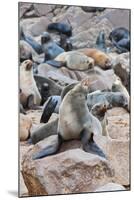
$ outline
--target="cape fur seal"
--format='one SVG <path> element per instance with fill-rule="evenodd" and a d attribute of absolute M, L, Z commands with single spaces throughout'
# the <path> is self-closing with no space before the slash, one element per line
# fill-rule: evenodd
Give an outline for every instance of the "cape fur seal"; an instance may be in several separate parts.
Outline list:
<path fill-rule="evenodd" d="M 102 31 L 100 31 L 98 36 L 96 40 L 96 48 L 97 48 L 105 52 L 106 52 L 106 48 L 105 39 L 105 33 L 102 29 Z"/>
<path fill-rule="evenodd" d="M 130 51 L 130 35 L 129 31 L 126 28 L 122 27 L 118 27 L 120 28 L 116 28 L 109 34 L 109 38 L 114 46 L 117 48 L 117 52 L 120 53 L 124 53 Z"/>
<path fill-rule="evenodd" d="M 33 159 L 37 159 L 42 158 L 46 156 L 51 155 L 57 152 L 62 142 L 67 140 L 74 139 L 81 139 L 83 145 L 83 149 L 87 152 L 88 152 L 100 155 L 100 156 L 105 157 L 104 153 L 102 151 L 97 145 L 94 141 L 93 138 L 94 134 L 102 134 L 102 128 L 100 123 L 98 119 L 91 114 L 88 109 L 87 104 L 86 97 L 88 92 L 89 84 L 88 80 L 83 80 L 80 84 L 76 85 L 73 89 L 68 92 L 64 98 L 60 106 L 59 114 L 58 131 L 57 129 L 58 135 L 58 141 L 55 141 L 55 145 L 47 147 L 33 155 Z"/>
<path fill-rule="evenodd" d="M 28 59 L 32 60 L 33 62 L 38 63 L 38 64 L 43 62 L 44 60 L 44 55 L 40 54 L 42 55 L 38 55 L 36 51 L 25 41 L 24 40 L 20 40 L 19 43 L 19 52 L 20 62 L 22 62 Z"/>
<path fill-rule="evenodd" d="M 41 95 L 42 101 L 41 100 L 41 105 L 43 105 L 46 100 L 47 100 L 49 96 L 56 95 L 60 95 L 62 90 L 62 87 L 61 87 L 56 83 L 52 80 L 43 76 L 39 75 L 34 75 L 34 78 L 37 85 L 39 91 Z"/>
<path fill-rule="evenodd" d="M 101 7 L 91 7 L 85 6 L 81 6 L 82 10 L 84 10 L 86 12 L 101 12 L 105 10 L 105 8 Z"/>
<path fill-rule="evenodd" d="M 118 79 L 113 83 L 112 87 L 112 91 L 115 92 L 120 92 L 124 94 L 124 96 L 126 96 L 128 103 L 128 112 L 130 109 L 130 98 L 129 94 L 127 90 L 119 79 Z"/>
<path fill-rule="evenodd" d="M 41 45 L 37 42 L 36 43 L 36 39 L 35 41 L 31 36 L 27 36 L 24 32 L 22 26 L 21 28 L 20 32 L 21 30 L 20 35 L 20 39 L 26 41 L 36 52 L 36 53 L 40 54 L 43 53 Z"/>
<path fill-rule="evenodd" d="M 106 70 L 106 69 L 110 69 L 112 66 L 112 62 L 110 57 L 105 53 L 99 50 L 92 48 L 86 48 L 82 49 L 76 50 L 84 54 L 89 57 L 90 57 L 94 59 L 95 65 L 97 65 L 103 69 Z"/>
<path fill-rule="evenodd" d="M 64 66 L 65 67 L 66 67 L 71 70 L 84 71 L 91 69 L 94 67 L 94 60 L 91 58 L 87 56 L 80 52 L 74 51 L 68 51 L 70 52 L 66 52 L 62 53 L 55 58 L 55 60 L 49 61 L 47 63 L 55 67 L 59 68 Z"/>
<path fill-rule="evenodd" d="M 117 107 L 122 107 L 126 109 L 128 109 L 129 101 L 128 103 L 128 98 L 121 92 L 106 92 L 100 91 L 97 91 L 93 92 L 87 95 L 87 103 L 89 110 L 91 110 L 94 104 L 100 103 L 98 102 L 104 103 L 106 104 L 108 108 Z"/>
<path fill-rule="evenodd" d="M 48 25 L 47 30 L 50 31 L 56 31 L 60 33 L 64 34 L 70 37 L 71 35 L 72 37 L 72 28 L 69 24 L 65 23 L 52 23 Z"/>
<path fill-rule="evenodd" d="M 105 105 L 107 109 L 111 109 L 113 107 L 122 107 L 129 111 L 129 96 L 124 92 L 128 92 L 123 90 L 118 89 L 118 91 L 116 88 L 116 92 L 106 91 L 101 91 L 99 90 L 95 91 L 93 90 L 94 86 L 94 82 L 91 82 L 88 95 L 87 96 L 87 104 L 90 112 L 92 108 L 92 107 L 97 104 L 100 103 L 100 107 L 103 105 Z M 59 110 L 61 102 L 69 91 L 73 89 L 78 83 L 74 83 L 67 86 L 63 89 L 61 95 L 61 99 L 60 97 L 56 99 L 55 100 L 55 96 L 51 96 L 51 101 L 47 101 L 44 108 L 45 110 L 45 107 L 50 106 L 50 107 L 54 106 L 56 100 L 57 100 L 57 104 L 53 110 L 53 112 L 58 113 L 59 113 Z M 45 112 L 43 112 L 44 114 L 44 119 L 45 117 Z M 49 116 L 50 119 L 52 112 Z M 51 105 L 48 105 L 49 104 Z"/>
<path fill-rule="evenodd" d="M 46 104 L 40 121 L 45 123 L 46 124 L 38 128 L 32 132 L 31 132 L 30 136 L 31 134 L 30 142 L 34 144 L 35 144 L 41 140 L 42 140 L 47 137 L 52 135 L 56 135 L 58 133 L 54 130 L 57 130 L 58 126 L 58 118 L 54 120 L 47 123 L 48 119 L 50 118 L 52 113 L 55 112 L 57 113 L 57 109 L 59 113 L 59 104 L 58 106 L 58 108 L 56 104 L 54 104 L 54 103 L 59 100 L 58 104 L 62 103 L 61 102 L 61 99 L 57 99 L 61 97 L 59 96 L 53 96 L 48 99 L 48 101 L 44 104 Z M 102 135 L 104 136 L 108 135 L 107 132 L 107 123 L 108 125 L 106 114 L 105 114 L 107 110 L 108 106 L 107 104 L 103 102 L 100 102 L 92 106 L 91 113 L 100 121 L 102 128 Z M 48 109 L 50 109 L 49 113 L 48 114 Z"/>
<path fill-rule="evenodd" d="M 61 47 L 66 51 L 70 51 L 74 48 L 73 47 L 71 42 L 65 34 L 60 34 L 60 47 Z"/>
<path fill-rule="evenodd" d="M 32 61 L 30 60 L 25 60 L 22 64 L 21 62 L 20 69 L 20 87 L 23 93 L 24 93 L 27 99 L 28 97 L 30 101 L 28 102 L 30 103 L 32 99 L 34 105 L 40 105 L 41 101 L 41 96 L 37 87 L 36 83 L 34 79 L 32 67 Z"/>
<path fill-rule="evenodd" d="M 55 44 L 57 43 L 53 41 L 49 33 L 48 32 L 44 32 L 42 36 L 41 37 L 41 41 L 42 49 L 45 54 L 45 61 L 54 59 L 55 57 L 64 52 L 64 49 L 59 46 L 57 45 L 59 44 Z"/>

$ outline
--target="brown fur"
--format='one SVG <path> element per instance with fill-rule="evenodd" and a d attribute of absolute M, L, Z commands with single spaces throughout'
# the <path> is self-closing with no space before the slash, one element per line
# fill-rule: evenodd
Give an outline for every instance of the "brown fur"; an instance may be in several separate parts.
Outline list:
<path fill-rule="evenodd" d="M 78 50 L 80 52 L 85 54 L 85 55 L 94 59 L 95 65 L 97 65 L 101 67 L 101 68 L 105 70 L 111 68 L 112 65 L 110 57 L 103 52 L 99 50 L 91 48 L 86 48 Z"/>

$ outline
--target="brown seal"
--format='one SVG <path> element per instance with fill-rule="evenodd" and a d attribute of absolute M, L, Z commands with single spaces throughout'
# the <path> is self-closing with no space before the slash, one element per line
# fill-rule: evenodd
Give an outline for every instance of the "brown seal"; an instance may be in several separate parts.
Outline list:
<path fill-rule="evenodd" d="M 95 63 L 95 65 L 97 65 L 103 69 L 105 70 L 111 68 L 112 64 L 111 59 L 107 54 L 99 50 L 92 48 L 86 48 L 78 50 L 80 52 L 84 54 L 89 57 L 93 58 Z"/>

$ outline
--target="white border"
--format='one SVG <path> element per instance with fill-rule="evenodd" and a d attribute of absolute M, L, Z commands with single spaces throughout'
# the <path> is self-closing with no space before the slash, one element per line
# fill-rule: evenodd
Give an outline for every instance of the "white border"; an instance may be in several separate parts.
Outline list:
<path fill-rule="evenodd" d="M 17 108 L 18 102 L 17 96 L 18 90 L 18 60 L 18 40 L 17 42 L 18 34 L 18 1 L 16 0 L 11 1 L 3 0 L 0 5 L 1 5 L 0 18 L 0 82 L 0 144 L 0 197 L 2 200 L 15 199 L 17 198 L 18 182 L 18 132 L 18 106 Z M 93 199 L 91 200 L 100 200 L 125 199 L 133 199 L 134 193 L 134 186 L 133 182 L 134 178 L 133 168 L 134 170 L 133 162 L 133 158 L 132 159 L 132 171 L 131 175 L 132 185 L 131 184 L 132 192 L 122 192 L 94 193 L 78 195 L 48 196 L 50 197 L 32 197 L 33 200 L 41 199 L 45 199 L 52 200 L 52 199 L 59 200 L 68 200 L 70 199 L 75 200 L 79 198 L 80 200 L 84 199 L 85 200 Z M 78 0 L 41 0 L 34 0 L 34 2 L 51 3 L 77 5 L 102 6 L 103 7 L 133 8 L 132 1 L 130 0 L 125 1 L 109 0 L 100 0 L 102 1 L 94 0 L 86 1 Z M 133 59 L 134 55 L 133 48 L 133 42 L 132 43 L 132 56 L 131 73 L 134 74 L 134 64 Z M 133 138 L 133 132 L 131 129 L 132 139 L 132 157 L 133 157 L 134 147 Z M 133 107 L 134 94 L 132 89 L 131 97 L 132 103 L 132 111 L 134 111 Z M 134 29 L 132 25 L 132 35 L 131 42 L 134 41 Z M 134 24 L 133 16 L 134 13 L 132 9 L 132 24 Z M 133 75 L 132 80 L 131 89 L 134 85 Z M 132 128 L 133 126 L 133 113 L 132 115 Z M 25 199 L 32 199 L 30 198 L 22 198 Z M 32 3 L 33 1 L 28 0 Z"/>

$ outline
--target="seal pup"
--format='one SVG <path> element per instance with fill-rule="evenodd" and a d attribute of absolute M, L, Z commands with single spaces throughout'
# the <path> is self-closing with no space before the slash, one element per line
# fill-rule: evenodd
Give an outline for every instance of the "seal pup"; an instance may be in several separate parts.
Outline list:
<path fill-rule="evenodd" d="M 21 62 L 20 69 L 20 87 L 22 91 L 25 95 L 28 99 L 29 97 L 29 104 L 32 100 L 34 104 L 34 105 L 38 105 L 39 106 L 41 102 L 41 96 L 37 87 L 36 83 L 34 79 L 32 67 L 32 61 L 30 60 L 25 60 L 22 64 Z"/>
<path fill-rule="evenodd" d="M 69 24 L 65 23 L 52 23 L 48 25 L 47 30 L 50 31 L 56 31 L 60 33 L 64 34 L 70 37 L 71 35 L 72 37 L 72 28 Z"/>
<path fill-rule="evenodd" d="M 49 33 L 48 32 L 44 32 L 42 36 L 41 37 L 41 41 L 42 49 L 45 54 L 45 59 L 44 59 L 45 61 L 54 59 L 55 57 L 64 52 L 64 49 L 59 46 L 57 45 L 59 44 L 55 44 L 57 43 L 53 41 Z"/>
<path fill-rule="evenodd" d="M 111 33 L 110 31 L 109 38 L 113 45 L 117 48 L 117 52 L 120 53 L 124 53 L 130 51 L 130 35 L 129 31 L 126 28 L 122 27 L 118 27 L 120 28 L 115 28 Z"/>
<path fill-rule="evenodd" d="M 88 92 L 89 84 L 88 79 L 81 82 L 81 83 L 77 85 L 71 90 L 67 93 L 62 102 L 60 106 L 59 115 L 58 128 L 57 133 L 58 131 L 58 141 L 55 141 L 55 144 L 48 147 L 33 155 L 33 160 L 37 159 L 42 158 L 46 156 L 51 155 L 57 152 L 61 145 L 63 141 L 65 141 L 73 139 L 81 139 L 81 141 L 83 145 L 83 149 L 87 152 L 94 153 L 92 154 L 97 154 L 105 158 L 105 156 L 101 149 L 98 147 L 93 138 L 94 134 L 102 134 L 102 128 L 100 123 L 98 119 L 91 114 L 88 109 L 86 98 Z"/>
<path fill-rule="evenodd" d="M 94 59 L 95 65 L 97 65 L 104 70 L 110 69 L 112 66 L 112 61 L 110 57 L 105 53 L 97 49 L 91 48 L 86 48 L 82 49 L 76 50 L 86 55 L 87 56 L 88 56 Z"/>
<path fill-rule="evenodd" d="M 68 51 L 70 52 L 66 52 L 62 53 L 55 58 L 55 60 L 51 60 L 46 63 L 49 64 L 55 67 L 59 68 L 64 66 L 65 67 L 66 67 L 71 70 L 84 71 L 91 69 L 94 67 L 94 60 L 90 57 L 87 56 L 80 52 L 74 51 Z"/>

